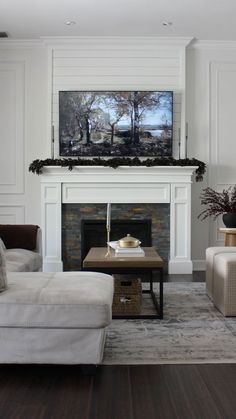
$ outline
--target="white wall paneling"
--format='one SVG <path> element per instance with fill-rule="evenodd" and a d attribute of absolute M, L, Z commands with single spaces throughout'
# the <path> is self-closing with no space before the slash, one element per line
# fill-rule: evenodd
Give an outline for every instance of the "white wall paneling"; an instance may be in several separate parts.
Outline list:
<path fill-rule="evenodd" d="M 25 209 L 23 205 L 0 205 L 0 224 L 24 224 L 25 220 Z"/>
<path fill-rule="evenodd" d="M 0 194 L 20 194 L 24 193 L 24 149 L 25 111 L 24 107 L 25 101 L 25 63 L 22 61 L 0 61 L 0 112 L 1 142 L 0 165 Z"/>
<path fill-rule="evenodd" d="M 40 182 L 37 177 L 28 172 L 28 165 L 35 159 L 48 157 L 47 144 L 50 144 L 50 136 L 48 139 L 46 134 L 47 122 L 47 50 L 42 42 L 13 42 L 9 40 L 8 44 L 0 42 L 0 145 L 1 149 L 0 156 L 0 188 L 1 222 L 22 223 L 34 223 L 40 225 Z"/>
<path fill-rule="evenodd" d="M 189 123 L 188 156 L 193 156 L 207 163 L 207 172 L 202 183 L 193 183 L 192 194 L 192 257 L 196 269 L 204 269 L 205 251 L 208 246 L 215 246 L 223 244 L 223 235 L 218 235 L 218 228 L 220 224 L 220 218 L 216 221 L 210 220 L 200 221 L 197 217 L 203 209 L 199 198 L 203 188 L 210 186 L 218 190 L 236 183 L 236 167 L 234 161 L 236 153 L 236 144 L 234 140 L 236 99 L 235 90 L 236 76 L 235 72 L 236 58 L 236 42 L 221 42 L 213 41 L 192 43 L 187 49 L 187 56 L 186 91 L 187 95 L 186 114 L 186 119 Z"/>
<path fill-rule="evenodd" d="M 236 149 L 235 141 L 236 123 L 235 113 L 236 105 L 236 62 L 218 61 L 214 61 L 210 63 L 210 143 L 210 186 L 219 191 L 227 188 L 232 185 L 236 184 L 236 167 L 235 163 Z M 215 223 L 211 223 L 211 242 L 218 245 L 222 244 L 224 240 L 224 236 L 218 231 L 222 224 L 220 216 Z"/>
<path fill-rule="evenodd" d="M 18 223 L 23 224 L 25 221 L 25 204 L 24 200 L 25 192 L 25 151 L 24 147 L 25 125 L 25 59 L 3 59 L 0 53 L 0 128 L 0 145 L 1 149 L 0 156 L 0 223 L 5 224 L 13 224 Z"/>
<path fill-rule="evenodd" d="M 190 39 L 168 39 L 148 38 L 92 38 L 44 39 L 37 42 L 0 42 L 0 123 L 1 127 L 0 138 L 1 145 L 0 162 L 0 199 L 2 218 L 7 222 L 14 219 L 40 224 L 40 178 L 28 172 L 28 166 L 33 159 L 49 157 L 51 150 L 51 124 L 55 123 L 55 134 L 58 141 L 58 90 L 80 90 L 95 89 L 99 90 L 140 89 L 170 89 L 174 91 L 174 140 L 173 144 L 174 156 L 178 158 L 178 130 L 181 126 L 181 157 L 185 154 L 184 123 L 186 119 L 189 123 L 188 156 L 197 158 L 206 162 L 208 167 L 209 183 L 207 174 L 202 183 L 194 183 L 192 190 L 192 257 L 197 267 L 204 265 L 206 246 L 223 243 L 223 237 L 217 233 L 217 224 L 212 222 L 212 232 L 209 238 L 209 223 L 198 221 L 197 216 L 202 209 L 199 198 L 202 188 L 209 185 L 219 190 L 236 183 L 235 146 L 234 136 L 236 120 L 234 113 L 236 106 L 236 43 L 200 43 L 186 47 Z M 17 127 L 17 133 L 12 131 Z M 179 184 L 179 178 L 174 182 Z"/>
<path fill-rule="evenodd" d="M 181 156 L 185 157 L 185 48 L 190 39 L 140 38 L 106 38 L 80 38 L 61 41 L 50 39 L 44 41 L 49 43 L 52 57 L 52 68 L 51 72 L 52 82 L 51 98 L 52 106 L 52 114 L 51 121 L 54 126 L 55 144 L 55 155 L 59 156 L 58 137 L 59 116 L 58 92 L 64 90 L 174 90 L 174 130 L 173 153 L 175 157 L 179 157 L 179 128 L 181 127 L 182 144 L 181 149 Z"/>
<path fill-rule="evenodd" d="M 235 144 L 236 120 L 235 116 L 236 96 L 236 62 L 212 62 L 210 66 L 210 104 L 211 102 L 210 125 L 211 129 L 210 148 L 211 176 L 210 179 L 211 184 L 221 185 L 234 184 L 236 180 L 235 177 L 235 153 L 230 153 L 229 150 L 235 150 Z"/>

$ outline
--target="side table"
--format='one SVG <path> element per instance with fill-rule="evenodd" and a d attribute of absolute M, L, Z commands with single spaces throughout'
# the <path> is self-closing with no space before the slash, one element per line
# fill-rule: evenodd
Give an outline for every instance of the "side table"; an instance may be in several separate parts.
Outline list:
<path fill-rule="evenodd" d="M 225 246 L 236 246 L 236 228 L 220 228 L 219 230 L 220 232 L 225 234 Z"/>

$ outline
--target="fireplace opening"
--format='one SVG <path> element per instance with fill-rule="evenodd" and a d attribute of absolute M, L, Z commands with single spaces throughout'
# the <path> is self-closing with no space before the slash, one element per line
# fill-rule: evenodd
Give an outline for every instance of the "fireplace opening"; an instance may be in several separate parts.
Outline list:
<path fill-rule="evenodd" d="M 141 242 L 141 246 L 145 247 L 152 246 L 152 224 L 151 219 L 134 220 L 112 220 L 111 231 L 111 240 L 117 240 L 129 234 L 134 237 L 138 238 Z M 106 247 L 106 242 L 107 238 L 106 233 L 106 220 L 93 220 L 83 219 L 81 222 L 81 261 L 83 261 L 91 247 Z"/>
<path fill-rule="evenodd" d="M 106 216 L 107 204 L 81 204 L 62 204 L 62 251 L 63 269 L 66 271 L 72 271 L 80 270 L 82 261 L 92 246 L 106 246 Z M 168 265 L 170 246 L 170 204 L 146 204 L 142 203 L 140 204 L 112 204 L 111 213 L 111 240 L 117 240 L 123 237 L 128 233 L 137 238 L 142 242 L 142 246 L 153 246 L 165 262 L 166 270 Z"/>

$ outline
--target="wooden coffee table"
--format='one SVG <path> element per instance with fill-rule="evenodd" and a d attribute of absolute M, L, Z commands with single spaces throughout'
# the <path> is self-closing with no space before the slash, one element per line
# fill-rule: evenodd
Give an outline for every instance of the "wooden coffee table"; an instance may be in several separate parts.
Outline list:
<path fill-rule="evenodd" d="M 144 247 L 145 255 L 144 257 L 131 257 L 129 258 L 115 257 L 113 252 L 111 250 L 111 256 L 106 257 L 107 248 L 103 247 L 92 247 L 83 261 L 83 270 L 101 272 L 111 274 L 149 273 L 149 290 L 142 290 L 142 293 L 148 293 L 150 294 L 156 310 L 155 314 L 120 315 L 113 316 L 113 318 L 129 318 L 136 319 L 134 318 L 150 319 L 163 318 L 163 270 L 164 262 L 160 256 L 157 253 L 153 247 Z M 159 271 L 159 303 L 153 290 L 153 271 Z"/>

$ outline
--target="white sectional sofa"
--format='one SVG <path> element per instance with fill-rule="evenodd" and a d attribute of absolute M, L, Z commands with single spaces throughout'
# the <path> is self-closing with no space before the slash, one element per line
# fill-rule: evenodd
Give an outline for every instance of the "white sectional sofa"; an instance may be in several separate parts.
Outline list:
<path fill-rule="evenodd" d="M 110 324 L 112 317 L 113 283 L 113 278 L 108 274 L 89 272 L 71 272 L 49 273 L 37 272 L 15 273 L 7 272 L 8 288 L 0 294 L 0 363 L 16 363 L 27 364 L 31 363 L 50 364 L 100 364 L 102 360 L 105 341 L 105 328 Z"/>
<path fill-rule="evenodd" d="M 92 272 L 60 272 L 56 273 L 34 272 L 10 272 L 17 269 L 15 264 L 9 267 L 10 257 L 16 253 L 22 258 L 21 263 L 26 263 L 23 255 L 27 256 L 34 251 L 26 249 L 5 249 L 4 244 L 0 239 L 0 363 L 16 363 L 27 364 L 31 363 L 44 364 L 69 364 L 96 365 L 101 363 L 104 349 L 106 328 L 110 323 L 112 318 L 113 284 L 113 277 L 107 274 Z M 12 247 L 12 237 L 4 236 L 5 226 L 2 230 L 2 235 L 8 244 Z M 37 269 L 32 264 L 24 267 L 25 271 Z M 35 246 L 33 240 L 29 247 Z M 17 244 L 25 244 L 19 240 Z"/>

